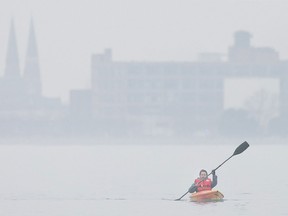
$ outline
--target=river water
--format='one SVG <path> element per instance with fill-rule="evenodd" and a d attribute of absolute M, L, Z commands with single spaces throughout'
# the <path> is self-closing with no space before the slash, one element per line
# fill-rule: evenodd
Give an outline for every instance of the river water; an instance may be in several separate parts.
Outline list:
<path fill-rule="evenodd" d="M 288 160 L 288 145 L 280 144 L 261 145 L 257 143 L 249 142 L 250 146 L 246 151 L 233 157 L 217 170 L 218 184 L 215 188 L 221 191 L 225 196 L 223 202 L 209 203 L 191 203 L 187 194 L 181 201 L 174 201 L 185 193 L 197 176 L 200 169 L 205 168 L 209 172 L 231 156 L 239 143 L 207 145 L 134 145 L 130 144 L 114 145 L 69 145 L 58 142 L 51 143 L 51 145 L 19 144 L 0 145 L 0 215 L 11 216 L 82 216 L 103 215 L 107 216 L 164 215 L 217 215 L 225 216 L 236 215 L 246 216 L 263 215 L 288 215 L 287 201 L 288 187 L 288 173 L 286 168 Z"/>

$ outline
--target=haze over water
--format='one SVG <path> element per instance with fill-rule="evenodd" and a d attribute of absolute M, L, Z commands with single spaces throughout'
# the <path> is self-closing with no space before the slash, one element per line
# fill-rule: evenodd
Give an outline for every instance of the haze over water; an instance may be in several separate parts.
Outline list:
<path fill-rule="evenodd" d="M 264 215 L 288 215 L 285 195 L 288 191 L 288 176 L 285 171 L 285 165 L 288 161 L 286 154 L 288 150 L 287 146 L 274 143 L 270 145 L 262 145 L 256 142 L 250 143 L 250 147 L 239 155 L 233 157 L 217 170 L 219 182 L 215 189 L 221 190 L 225 197 L 224 202 L 203 204 L 191 203 L 188 195 L 178 202 L 174 201 L 187 191 L 190 185 L 197 176 L 200 169 L 204 168 L 210 171 L 215 168 L 232 155 L 237 146 L 242 143 L 206 145 L 159 145 L 71 145 L 56 142 L 54 146 L 40 145 L 34 142 L 29 145 L 0 145 L 0 211 L 1 215 L 12 216 L 25 215 L 36 216 L 53 216 L 106 215 L 110 216 L 123 215 L 185 215 L 189 214 L 220 215 L 241 215 L 245 216 Z M 281 185 L 281 190 L 275 189 L 275 180 Z M 275 173 L 281 173 L 281 179 L 275 178 Z"/>

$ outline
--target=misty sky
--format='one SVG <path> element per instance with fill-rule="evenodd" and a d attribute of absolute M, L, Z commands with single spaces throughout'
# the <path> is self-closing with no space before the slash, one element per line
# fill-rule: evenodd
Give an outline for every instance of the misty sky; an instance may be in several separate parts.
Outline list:
<path fill-rule="evenodd" d="M 77 0 L 0 0 L 0 72 L 3 73 L 11 18 L 14 18 L 19 52 L 20 66 L 23 71 L 27 43 L 28 31 L 31 17 L 33 16 L 38 46 L 43 85 L 43 93 L 47 96 L 60 96 L 67 101 L 69 89 L 86 88 L 90 86 L 90 58 L 92 53 L 101 53 L 106 48 L 112 48 L 114 60 L 137 61 L 196 61 L 199 53 L 206 52 L 219 52 L 225 54 L 233 42 L 233 33 L 238 30 L 247 30 L 253 34 L 252 45 L 259 47 L 266 46 L 275 48 L 279 53 L 281 59 L 288 59 L 288 0 L 282 0 Z"/>

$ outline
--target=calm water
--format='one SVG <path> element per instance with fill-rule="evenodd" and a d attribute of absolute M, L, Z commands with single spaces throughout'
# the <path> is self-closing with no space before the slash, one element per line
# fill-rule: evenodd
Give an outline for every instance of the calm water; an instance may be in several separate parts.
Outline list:
<path fill-rule="evenodd" d="M 288 187 L 288 175 L 286 167 L 288 160 L 288 145 L 261 145 L 249 142 L 250 146 L 245 152 L 232 158 L 217 170 L 219 182 L 216 188 L 224 194 L 225 198 L 224 202 L 201 204 L 189 202 L 189 195 L 185 196 L 181 201 L 174 201 L 186 192 L 190 185 L 197 176 L 200 169 L 204 168 L 210 171 L 215 168 L 232 155 L 237 146 L 242 142 L 228 145 L 117 145 L 76 146 L 60 145 L 64 143 L 55 143 L 51 146 L 23 145 L 0 145 L 0 215 L 11 216 L 21 215 L 38 216 L 79 216 L 106 215 L 110 216 L 123 215 L 127 216 L 144 215 L 219 215 L 241 215 L 245 216 L 264 215 L 288 215 L 287 201 Z"/>

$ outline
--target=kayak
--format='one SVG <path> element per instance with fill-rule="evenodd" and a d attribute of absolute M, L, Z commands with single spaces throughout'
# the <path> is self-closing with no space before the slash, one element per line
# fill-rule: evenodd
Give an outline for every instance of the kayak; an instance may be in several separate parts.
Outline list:
<path fill-rule="evenodd" d="M 193 193 L 190 196 L 190 200 L 194 202 L 201 202 L 218 201 L 223 201 L 224 196 L 220 191 L 216 190 L 208 190 L 204 191 Z"/>
<path fill-rule="evenodd" d="M 220 191 L 216 190 L 208 190 L 204 191 L 193 193 L 190 196 L 190 200 L 194 202 L 205 202 L 214 201 L 212 202 L 219 201 L 223 201 L 224 196 Z"/>

